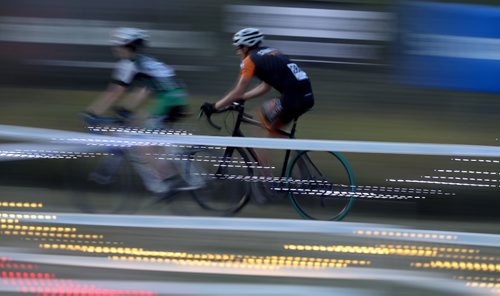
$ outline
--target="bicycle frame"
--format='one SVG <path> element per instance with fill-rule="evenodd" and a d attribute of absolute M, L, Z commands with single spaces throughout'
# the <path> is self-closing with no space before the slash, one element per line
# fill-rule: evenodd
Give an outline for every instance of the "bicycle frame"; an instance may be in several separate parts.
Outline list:
<path fill-rule="evenodd" d="M 232 135 L 234 137 L 244 137 L 244 135 L 240 128 L 242 123 L 246 123 L 265 129 L 264 125 L 260 121 L 253 119 L 251 115 L 244 113 L 244 103 L 235 103 L 231 109 L 239 113 L 233 128 Z M 296 117 L 293 121 L 290 131 L 286 131 L 282 129 L 276 129 L 275 131 L 284 136 L 291 138 L 295 137 L 296 128 L 298 119 Z M 281 177 L 285 176 L 290 157 L 292 150 L 288 148 L 285 152 L 285 155 L 282 168 Z M 260 162 L 261 158 L 256 151 L 252 148 L 246 148 L 246 149 L 254 159 Z M 229 150 L 232 147 L 227 147 L 223 157 L 226 157 L 231 154 L 233 149 Z"/>

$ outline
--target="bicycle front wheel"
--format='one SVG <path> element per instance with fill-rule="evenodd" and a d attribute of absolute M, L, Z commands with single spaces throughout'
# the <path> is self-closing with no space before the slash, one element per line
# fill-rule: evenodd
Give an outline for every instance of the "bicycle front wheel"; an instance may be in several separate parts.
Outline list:
<path fill-rule="evenodd" d="M 354 175 L 347 161 L 340 153 L 332 152 L 308 151 L 300 151 L 292 159 L 288 167 L 287 173 L 286 188 L 289 192 L 288 195 L 294 209 L 305 219 L 324 220 L 342 220 L 347 214 L 351 208 L 354 201 L 355 193 L 355 180 Z"/>
<path fill-rule="evenodd" d="M 193 197 L 201 207 L 208 210 L 215 211 L 223 215 L 233 215 L 242 209 L 249 200 L 250 194 L 250 182 L 253 170 L 252 165 L 244 149 L 231 147 L 209 147 L 212 149 L 205 149 L 195 152 L 191 155 L 189 164 L 186 173 L 191 178 L 201 178 L 203 185 L 200 189 L 191 191 Z"/>
<path fill-rule="evenodd" d="M 67 160 L 65 179 L 65 183 L 71 193 L 75 206 L 81 211 L 87 213 L 131 213 L 137 209 L 136 201 L 133 200 L 134 191 L 137 189 L 132 185 L 136 183 L 133 173 L 133 169 L 121 155 L 109 155 L 111 156 L 92 158 L 83 158 Z"/>

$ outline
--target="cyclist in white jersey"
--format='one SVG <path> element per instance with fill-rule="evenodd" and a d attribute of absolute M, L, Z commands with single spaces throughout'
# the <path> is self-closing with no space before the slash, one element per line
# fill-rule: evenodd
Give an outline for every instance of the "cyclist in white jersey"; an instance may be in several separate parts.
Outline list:
<path fill-rule="evenodd" d="M 135 110 L 144 104 L 148 97 L 153 93 L 156 97 L 149 109 L 149 114 L 153 117 L 167 121 L 176 121 L 184 114 L 187 106 L 187 97 L 186 92 L 183 86 L 178 80 L 174 70 L 169 66 L 159 61 L 154 58 L 141 53 L 145 45 L 146 34 L 143 30 L 132 28 L 120 28 L 115 31 L 112 36 L 113 51 L 120 60 L 116 63 L 109 86 L 102 96 L 87 108 L 87 112 L 91 115 L 100 116 L 109 111 L 111 107 L 125 95 L 130 86 L 136 86 L 133 92 L 134 94 L 131 101 L 125 106 L 119 107 L 124 114 Z"/>
<path fill-rule="evenodd" d="M 98 122 L 101 117 L 113 109 L 119 116 L 129 119 L 143 106 L 151 95 L 155 97 L 146 110 L 147 116 L 143 116 L 140 122 L 144 127 L 152 129 L 163 128 L 168 123 L 174 122 L 185 116 L 187 108 L 187 96 L 184 86 L 178 81 L 174 69 L 152 57 L 143 54 L 142 51 L 145 46 L 147 35 L 144 30 L 133 28 L 119 28 L 113 32 L 112 37 L 113 53 L 120 59 L 116 64 L 109 84 L 105 92 L 86 109 L 83 116 L 87 122 Z M 169 191 L 173 185 L 169 182 L 175 179 L 178 174 L 173 163 L 160 162 L 152 158 L 147 160 L 151 169 L 144 174 L 149 177 L 143 177 L 144 183 L 149 190 L 158 193 L 163 193 Z M 160 150 L 143 147 L 140 154 L 153 154 Z M 126 103 L 120 103 L 131 88 L 132 94 Z"/>

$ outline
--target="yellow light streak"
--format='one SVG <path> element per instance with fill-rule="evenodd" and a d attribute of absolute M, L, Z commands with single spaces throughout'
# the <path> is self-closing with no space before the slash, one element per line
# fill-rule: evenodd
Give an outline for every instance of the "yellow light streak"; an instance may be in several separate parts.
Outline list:
<path fill-rule="evenodd" d="M 38 226 L 14 225 L 7 224 L 3 223 L 0 223 L 0 229 L 20 230 L 27 231 L 48 232 L 66 232 L 64 233 L 72 232 L 76 232 L 76 228 L 64 227 L 58 227 Z"/>
<path fill-rule="evenodd" d="M 500 283 L 500 278 L 491 277 L 485 276 L 458 276 L 454 278 L 459 280 L 474 281 L 483 281 L 496 282 Z"/>
<path fill-rule="evenodd" d="M 500 264 L 487 263 L 483 262 L 476 262 L 454 261 L 431 261 L 429 262 L 413 262 L 409 265 L 416 268 L 435 269 L 440 269 L 463 270 L 472 271 L 491 272 L 500 272 Z"/>
<path fill-rule="evenodd" d="M 1 218 L 0 221 L 0 223 L 5 224 L 3 223 L 11 224 L 15 224 L 19 223 L 19 220 L 15 219 L 7 219 Z"/>
<path fill-rule="evenodd" d="M 302 251 L 314 251 L 323 252 L 346 253 L 360 254 L 379 255 L 388 255 L 411 256 L 423 256 L 432 257 L 437 256 L 437 251 L 432 249 L 405 248 L 394 246 L 389 247 L 381 246 L 356 246 L 334 245 L 329 246 L 319 245 L 298 245 L 286 244 L 283 248 L 287 250 Z"/>
<path fill-rule="evenodd" d="M 381 236 L 394 237 L 417 238 L 433 239 L 448 240 L 455 240 L 459 237 L 455 235 L 448 235 L 431 233 L 427 233 L 404 231 L 389 231 L 367 230 L 356 230 L 352 232 L 357 235 L 366 236 Z"/>
<path fill-rule="evenodd" d="M 220 266 L 235 268 L 235 267 L 248 268 L 266 268 L 270 267 L 275 268 L 283 267 L 302 268 L 344 268 L 350 265 L 369 265 L 372 263 L 367 260 L 352 260 L 290 256 L 254 256 L 230 254 L 218 254 L 212 253 L 198 254 L 183 252 L 157 251 L 145 250 L 140 248 L 115 247 L 72 244 L 57 244 L 43 243 L 38 246 L 43 249 L 63 250 L 99 254 L 107 254 L 111 260 L 120 260 L 161 263 L 164 262 L 185 265 Z"/>
<path fill-rule="evenodd" d="M 20 229 L 22 230 L 4 230 L 2 233 L 6 235 L 19 236 L 25 236 L 46 237 L 50 238 L 69 239 L 102 239 L 103 237 L 102 235 L 92 234 L 74 234 L 62 233 L 44 232 L 25 230 Z"/>
<path fill-rule="evenodd" d="M 9 219 L 30 219 L 37 220 L 35 219 L 42 220 L 54 220 L 58 218 L 54 215 L 33 214 L 20 214 L 4 213 L 0 213 L 0 218 Z"/>
<path fill-rule="evenodd" d="M 43 204 L 41 203 L 29 202 L 24 202 L 4 201 L 0 201 L 0 207 L 13 208 L 42 208 L 43 206 Z"/>

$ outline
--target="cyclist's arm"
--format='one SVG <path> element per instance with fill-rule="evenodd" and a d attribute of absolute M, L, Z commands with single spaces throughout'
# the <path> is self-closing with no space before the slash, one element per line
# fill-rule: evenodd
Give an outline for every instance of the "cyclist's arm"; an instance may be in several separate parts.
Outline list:
<path fill-rule="evenodd" d="M 119 100 L 123 97 L 127 90 L 138 73 L 137 65 L 132 61 L 128 59 L 122 59 L 116 63 L 114 70 L 112 74 L 112 78 L 111 82 L 105 92 L 95 101 L 87 108 L 87 111 L 96 115 L 101 115 L 107 111 Z"/>
<path fill-rule="evenodd" d="M 271 86 L 268 84 L 264 82 L 261 82 L 261 83 L 252 89 L 242 95 L 241 99 L 246 100 L 254 98 L 262 95 L 266 93 L 271 90 Z"/>
<path fill-rule="evenodd" d="M 114 83 L 110 83 L 104 93 L 87 108 L 87 111 L 93 114 L 97 115 L 101 115 L 105 113 L 111 106 L 123 96 L 126 91 L 126 87 L 119 84 Z"/>
<path fill-rule="evenodd" d="M 252 77 L 248 77 L 240 76 L 238 81 L 235 87 L 225 96 L 220 100 L 215 103 L 215 107 L 216 109 L 220 109 L 231 104 L 233 102 L 242 99 L 242 98 L 245 93 L 246 88 L 247 88 L 251 81 Z"/>

